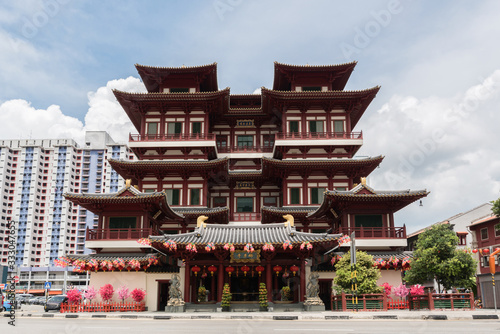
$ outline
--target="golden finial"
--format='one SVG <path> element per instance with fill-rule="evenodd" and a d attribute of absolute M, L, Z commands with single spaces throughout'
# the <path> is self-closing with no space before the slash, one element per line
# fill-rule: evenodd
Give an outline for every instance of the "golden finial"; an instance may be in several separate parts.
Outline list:
<path fill-rule="evenodd" d="M 126 179 L 125 185 L 127 188 L 131 186 L 131 179 Z"/>

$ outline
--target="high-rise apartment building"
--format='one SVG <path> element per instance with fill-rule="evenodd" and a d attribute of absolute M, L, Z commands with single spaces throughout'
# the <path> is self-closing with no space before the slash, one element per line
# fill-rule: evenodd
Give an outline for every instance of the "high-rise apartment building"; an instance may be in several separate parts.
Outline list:
<path fill-rule="evenodd" d="M 68 192 L 85 193 L 99 193 L 114 192 L 124 184 L 123 180 L 107 163 L 107 158 L 130 160 L 134 156 L 126 145 L 117 143 L 104 131 L 90 131 L 86 133 L 84 146 L 80 147 L 73 139 L 36 139 L 0 140 L 0 194 L 1 222 L 14 221 L 17 229 L 16 252 L 16 265 L 21 272 L 21 286 L 38 286 L 39 282 L 30 280 L 31 274 L 26 275 L 25 271 L 43 271 L 39 278 L 43 281 L 56 276 L 47 272 L 60 271 L 60 268 L 52 268 L 56 258 L 68 254 L 85 254 L 91 252 L 85 249 L 85 230 L 94 226 L 94 215 L 86 210 L 64 200 L 63 194 Z M 8 246 L 3 230 L 0 230 L 0 264 L 7 264 Z"/>

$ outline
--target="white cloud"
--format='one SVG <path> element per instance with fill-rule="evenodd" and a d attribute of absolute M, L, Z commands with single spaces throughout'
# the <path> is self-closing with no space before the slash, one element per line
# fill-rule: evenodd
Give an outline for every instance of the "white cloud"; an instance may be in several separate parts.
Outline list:
<path fill-rule="evenodd" d="M 50 138 L 72 138 L 76 140 L 83 141 L 82 133 L 83 125 L 81 121 L 76 118 L 64 115 L 59 106 L 55 105 L 51 105 L 46 109 L 36 109 L 26 100 L 10 100 L 5 102 L 0 105 L 0 124 L 2 124 L 2 131 L 1 136 L 5 139 L 20 139 L 31 138 L 35 139 Z"/>
<path fill-rule="evenodd" d="M 365 129 L 364 133 L 365 143 L 359 155 L 372 155 L 383 154 L 387 157 L 370 179 L 370 185 L 380 189 L 419 189 L 426 188 L 432 192 L 425 201 L 425 209 L 417 212 L 414 208 L 405 209 L 399 214 L 403 219 L 414 220 L 418 216 L 421 220 L 418 224 L 423 226 L 448 217 L 500 196 L 500 151 L 498 151 L 500 115 L 498 111 L 500 87 L 500 69 L 487 78 L 455 97 L 447 98 L 435 96 L 419 99 L 409 96 L 394 96 L 376 112 L 361 122 L 360 128 Z M 410 230 L 417 228 L 413 225 Z"/>
<path fill-rule="evenodd" d="M 109 81 L 105 87 L 101 87 L 95 92 L 88 93 L 89 105 L 89 110 L 85 117 L 85 130 L 94 131 L 107 131 L 115 141 L 124 142 L 128 142 L 128 133 L 138 133 L 130 121 L 127 115 L 116 99 L 111 89 L 115 89 L 128 92 L 147 92 L 141 81 L 137 78 L 129 77 L 126 79 L 121 79 Z"/>
<path fill-rule="evenodd" d="M 0 104 L 0 123 L 2 127 L 1 137 L 5 139 L 18 139 L 31 138 L 35 139 L 50 138 L 72 138 L 82 146 L 86 131 L 107 131 L 116 142 L 127 142 L 129 132 L 136 132 L 128 117 L 112 93 L 112 89 L 116 89 L 131 92 L 145 92 L 145 88 L 138 78 L 128 77 L 129 78 L 109 81 L 105 87 L 101 87 L 95 92 L 88 92 L 89 108 L 85 118 L 85 125 L 78 119 L 64 114 L 58 105 L 52 105 L 45 109 L 36 109 L 28 102 L 24 100 L 10 100 Z"/>

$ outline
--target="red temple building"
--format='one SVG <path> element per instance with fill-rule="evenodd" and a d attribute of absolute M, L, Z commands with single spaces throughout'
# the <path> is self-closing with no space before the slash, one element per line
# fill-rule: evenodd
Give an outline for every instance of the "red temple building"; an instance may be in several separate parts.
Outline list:
<path fill-rule="evenodd" d="M 387 260 L 391 257 L 402 259 L 406 245 L 406 227 L 393 221 L 395 212 L 427 195 L 427 191 L 378 191 L 366 185 L 366 177 L 383 161 L 383 156 L 355 158 L 355 154 L 363 144 L 363 133 L 354 129 L 380 87 L 346 92 L 345 86 L 356 63 L 322 66 L 298 66 L 275 63 L 273 89 L 262 88 L 261 94 L 231 95 L 228 87 L 219 91 L 216 64 L 193 67 L 168 68 L 136 65 L 148 93 L 113 92 L 139 133 L 130 135 L 129 145 L 140 161 L 108 160 L 111 165 L 127 182 L 126 187 L 114 194 L 65 194 L 67 199 L 100 216 L 98 226 L 87 231 L 86 247 L 96 251 L 88 257 L 71 256 L 81 270 L 92 270 L 91 285 L 128 282 L 146 290 L 149 310 L 162 310 L 166 302 L 169 281 L 176 272 L 181 276 L 184 301 L 191 303 L 220 303 L 224 283 L 230 283 L 234 302 L 257 302 L 259 282 L 266 282 L 269 302 L 282 303 L 280 289 L 288 285 L 292 292 L 287 303 L 304 302 L 308 274 L 316 271 L 320 276 L 321 297 L 328 301 L 334 271 L 330 260 L 348 249 L 349 243 L 340 245 L 336 252 L 326 253 L 338 245 L 339 236 L 355 234 L 357 247 Z M 401 281 L 401 271 L 383 272 L 383 279 L 394 284 Z M 199 287 L 203 286 L 210 292 L 200 298 Z"/>

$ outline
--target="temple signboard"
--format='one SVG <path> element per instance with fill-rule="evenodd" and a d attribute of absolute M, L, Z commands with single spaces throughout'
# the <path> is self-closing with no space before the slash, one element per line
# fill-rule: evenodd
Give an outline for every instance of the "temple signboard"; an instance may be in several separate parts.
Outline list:
<path fill-rule="evenodd" d="M 237 250 L 231 253 L 231 263 L 251 263 L 260 262 L 260 250 L 257 250 L 253 252 L 249 252 L 240 250 Z"/>

